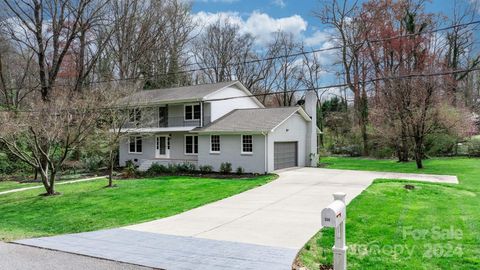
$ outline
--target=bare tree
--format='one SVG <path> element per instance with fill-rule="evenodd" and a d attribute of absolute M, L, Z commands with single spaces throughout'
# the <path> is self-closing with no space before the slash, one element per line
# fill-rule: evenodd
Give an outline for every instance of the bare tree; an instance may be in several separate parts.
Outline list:
<path fill-rule="evenodd" d="M 368 116 L 368 101 L 367 90 L 365 82 L 368 75 L 368 61 L 366 60 L 364 52 L 365 48 L 365 33 L 368 28 L 365 24 L 360 15 L 360 8 L 356 0 L 352 4 L 346 0 L 334 0 L 325 2 L 321 11 L 315 13 L 318 18 L 324 23 L 334 28 L 337 33 L 337 41 L 341 47 L 339 54 L 345 81 L 354 96 L 355 121 L 360 128 L 363 145 L 363 154 L 368 156 L 368 136 L 367 132 Z"/>
<path fill-rule="evenodd" d="M 19 109 L 26 98 L 35 90 L 38 85 L 38 81 L 35 76 L 35 71 L 34 54 L 30 50 L 15 46 L 11 41 L 6 39 L 0 31 L 0 106 L 15 110 Z"/>
<path fill-rule="evenodd" d="M 233 24 L 227 20 L 221 19 L 208 26 L 202 34 L 198 36 L 193 45 L 193 50 L 196 63 L 201 70 L 201 74 L 205 77 L 205 82 L 213 83 L 234 80 L 236 77 L 235 70 L 239 71 L 242 76 L 245 76 L 246 69 L 237 68 L 241 63 L 251 59 L 253 46 L 253 37 L 248 34 L 240 34 L 238 26 Z"/>
<path fill-rule="evenodd" d="M 138 109 L 135 105 L 125 98 L 132 94 L 141 87 L 138 83 L 129 83 L 121 85 L 117 85 L 113 87 L 104 87 L 101 93 L 104 104 L 102 110 L 102 125 L 98 128 L 101 132 L 103 140 L 106 142 L 108 151 L 108 166 L 109 174 L 107 187 L 113 187 L 113 173 L 120 143 L 126 134 L 127 124 L 130 120 L 130 110 Z"/>
<path fill-rule="evenodd" d="M 10 38 L 34 52 L 36 57 L 36 61 L 41 97 L 43 101 L 49 101 L 55 84 L 65 58 L 82 29 L 81 22 L 90 20 L 86 16 L 87 13 L 93 16 L 103 7 L 102 0 L 80 0 L 76 1 L 72 0 L 43 1 L 33 0 L 20 2 L 4 0 L 4 6 L 11 18 L 5 28 Z"/>
<path fill-rule="evenodd" d="M 462 84 L 470 72 L 471 69 L 480 66 L 480 54 L 475 55 L 473 54 L 475 42 L 475 37 L 474 33 L 478 30 L 478 25 L 462 25 L 464 26 L 453 27 L 446 35 L 446 49 L 445 60 L 447 68 L 451 70 L 457 70 L 462 69 L 467 71 L 450 75 L 449 90 L 448 92 L 452 99 L 452 104 L 457 105 L 457 99 L 460 97 L 458 92 L 463 88 L 463 98 L 465 98 L 465 104 L 471 104 L 471 100 L 468 100 L 469 90 L 468 85 Z M 473 1 L 467 2 L 460 0 L 454 2 L 454 8 L 450 24 L 453 26 L 469 23 L 477 19 L 477 10 L 478 6 Z"/>
<path fill-rule="evenodd" d="M 14 155 L 40 172 L 42 182 L 46 190 L 46 195 L 56 195 L 55 186 L 56 176 L 62 165 L 72 151 L 81 144 L 92 132 L 96 128 L 100 114 L 97 110 L 100 104 L 97 94 L 85 95 L 72 94 L 62 90 L 51 94 L 48 103 L 34 99 L 28 107 L 36 109 L 17 111 L 3 111 L 0 116 L 0 124 L 2 128 L 0 132 L 0 142 Z"/>
<path fill-rule="evenodd" d="M 281 57 L 276 58 L 272 68 L 275 79 L 275 84 L 274 85 L 277 91 L 281 95 L 277 95 L 277 101 L 279 106 L 292 106 L 296 101 L 295 99 L 296 93 L 292 91 L 298 89 L 301 85 L 302 74 L 301 59 L 301 44 L 297 42 L 291 33 L 290 33 L 280 31 L 276 33 L 275 41 L 270 45 L 273 49 L 270 50 L 277 52 Z"/>

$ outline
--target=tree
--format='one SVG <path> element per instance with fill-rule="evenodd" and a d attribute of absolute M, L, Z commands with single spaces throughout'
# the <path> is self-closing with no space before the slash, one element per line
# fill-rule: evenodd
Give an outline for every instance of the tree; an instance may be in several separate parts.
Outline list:
<path fill-rule="evenodd" d="M 204 32 L 197 37 L 193 44 L 193 48 L 195 63 L 199 66 L 201 75 L 205 78 L 204 81 L 210 83 L 214 83 L 228 81 L 232 80 L 236 78 L 236 71 L 240 71 L 242 75 L 246 75 L 244 69 L 237 68 L 244 62 L 251 58 L 253 47 L 253 37 L 248 34 L 240 34 L 238 26 L 233 24 L 227 20 L 219 19 L 207 27 Z"/>
<path fill-rule="evenodd" d="M 85 141 L 97 126 L 98 121 L 101 114 L 98 109 L 102 105 L 96 93 L 88 95 L 84 94 L 73 94 L 60 90 L 50 96 L 48 103 L 34 98 L 29 110 L 13 111 L 4 111 L 0 113 L 0 124 L 2 128 L 0 132 L 0 142 L 14 155 L 40 172 L 42 182 L 46 190 L 46 195 L 50 196 L 58 194 L 55 189 L 56 176 L 62 165 L 72 151 Z"/>
<path fill-rule="evenodd" d="M 38 83 L 35 77 L 34 60 L 34 56 L 33 52 L 27 49 L 23 49 L 19 46 L 15 46 L 12 42 L 4 37 L 3 33 L 0 32 L 0 106 L 9 109 L 17 110 L 37 87 Z"/>
<path fill-rule="evenodd" d="M 82 28 L 81 22 L 87 22 L 95 16 L 104 6 L 105 0 L 72 0 L 44 1 L 32 0 L 27 2 L 23 2 L 4 0 L 4 5 L 11 20 L 5 25 L 4 29 L 10 38 L 35 53 L 38 76 L 40 87 L 41 99 L 44 101 L 49 101 L 55 84 L 65 58 L 68 53 L 72 48 L 72 45 L 81 32 Z M 87 16 L 89 13 L 92 17 Z"/>
<path fill-rule="evenodd" d="M 113 173 L 120 142 L 126 133 L 126 125 L 130 120 L 130 110 L 138 109 L 133 103 L 129 102 L 129 99 L 125 98 L 131 94 L 140 87 L 137 85 L 129 83 L 125 85 L 116 87 L 104 88 L 101 94 L 104 102 L 104 106 L 102 110 L 102 124 L 99 128 L 102 137 L 105 141 L 107 145 L 108 153 L 107 163 L 109 172 L 108 183 L 107 187 L 113 187 Z"/>
<path fill-rule="evenodd" d="M 361 11 L 356 1 L 351 6 L 347 0 L 324 1 L 323 9 L 315 14 L 321 21 L 336 30 L 337 34 L 337 41 L 340 48 L 339 52 L 341 66 L 344 72 L 344 80 L 353 94 L 354 98 L 354 103 L 355 121 L 360 128 L 361 135 L 363 143 L 363 154 L 368 156 L 368 136 L 367 132 L 368 116 L 368 101 L 366 80 L 368 75 L 369 66 L 369 62 L 365 56 L 365 41 L 366 43 L 365 32 L 370 28 L 361 18 Z"/>
<path fill-rule="evenodd" d="M 474 40 L 474 33 L 477 27 L 476 25 L 464 25 L 460 26 L 454 27 L 446 33 L 446 45 L 445 62 L 446 68 L 453 71 L 462 70 L 467 70 L 464 72 L 454 73 L 449 76 L 450 81 L 446 81 L 449 85 L 448 93 L 454 106 L 456 105 L 459 98 L 464 99 L 464 105 L 471 105 L 472 101 L 470 95 L 468 84 L 466 86 L 467 77 L 473 68 L 480 66 L 480 54 L 475 55 L 473 54 L 475 41 Z M 453 13 L 451 21 L 451 26 L 469 23 L 476 20 L 478 7 L 472 0 L 468 3 L 463 1 L 455 1 Z M 460 90 L 463 90 L 463 95 L 459 95 Z"/>

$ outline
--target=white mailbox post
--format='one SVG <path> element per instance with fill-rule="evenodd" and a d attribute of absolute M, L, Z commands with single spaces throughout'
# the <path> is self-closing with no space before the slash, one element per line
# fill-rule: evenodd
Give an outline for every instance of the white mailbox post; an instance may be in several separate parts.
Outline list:
<path fill-rule="evenodd" d="M 322 226 L 335 228 L 335 243 L 333 248 L 334 260 L 334 270 L 346 270 L 346 254 L 347 248 L 345 238 L 345 226 L 346 212 L 345 193 L 333 193 L 334 201 L 328 207 L 323 209 L 321 213 L 322 222 Z"/>

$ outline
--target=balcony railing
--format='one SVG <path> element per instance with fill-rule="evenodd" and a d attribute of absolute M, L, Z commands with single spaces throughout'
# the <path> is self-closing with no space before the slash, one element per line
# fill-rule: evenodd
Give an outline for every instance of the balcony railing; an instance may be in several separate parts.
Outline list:
<path fill-rule="evenodd" d="M 126 123 L 125 128 L 151 128 L 174 127 L 200 127 L 202 123 L 201 124 L 201 120 L 185 120 L 184 117 L 168 117 L 168 119 L 162 120 L 157 118 L 155 119 L 143 119 L 138 122 L 130 122 Z M 205 125 L 210 123 L 210 117 L 205 117 L 203 123 Z"/>

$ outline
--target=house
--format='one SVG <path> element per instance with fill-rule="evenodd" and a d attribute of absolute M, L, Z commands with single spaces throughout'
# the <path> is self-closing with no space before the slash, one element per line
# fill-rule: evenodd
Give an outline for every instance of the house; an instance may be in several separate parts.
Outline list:
<path fill-rule="evenodd" d="M 230 162 L 234 170 L 241 166 L 245 172 L 264 173 L 287 167 L 316 165 L 317 141 L 318 128 L 312 118 L 316 119 L 316 94 L 308 92 L 305 104 L 306 112 L 301 106 L 291 107 L 267 108 L 238 81 L 154 90 L 140 91 L 122 100 L 122 104 L 129 108 L 129 123 L 121 129 L 126 133 L 120 144 L 119 162 L 123 167 L 129 159 L 138 165 L 140 170 L 146 170 L 154 163 L 164 164 L 192 163 L 198 166 L 209 165 L 218 171 L 222 162 Z"/>

